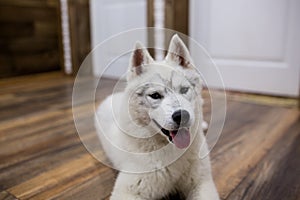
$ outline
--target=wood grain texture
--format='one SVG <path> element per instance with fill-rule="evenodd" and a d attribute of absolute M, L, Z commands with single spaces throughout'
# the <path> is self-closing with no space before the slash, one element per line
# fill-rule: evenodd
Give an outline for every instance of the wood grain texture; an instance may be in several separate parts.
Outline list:
<path fill-rule="evenodd" d="M 30 0 L 26 1 L 16 0 L 0 0 L 0 25 L 1 29 L 0 34 L 0 67 L 0 77 L 7 77 L 35 73 L 51 71 L 60 69 L 60 65 L 59 61 L 60 57 L 58 40 L 59 36 L 59 31 L 58 0 Z"/>
<path fill-rule="evenodd" d="M 299 178 L 300 172 L 299 170 L 300 162 L 297 158 L 300 154 L 300 135 L 296 133 L 299 132 L 300 128 L 299 122 L 294 122 L 286 133 L 280 140 L 276 142 L 266 155 L 262 158 L 260 163 L 257 164 L 239 184 L 229 195 L 227 199 L 274 199 L 291 200 L 300 198 Z"/>
<path fill-rule="evenodd" d="M 189 20 L 188 22 L 189 14 L 189 1 L 187 0 L 168 0 L 166 1 L 165 2 L 165 27 L 179 32 L 188 35 L 189 33 L 189 26 L 188 28 Z"/>
<path fill-rule="evenodd" d="M 6 191 L 1 191 L 0 194 L 0 200 L 16 200 L 16 197 L 15 197 L 11 194 Z"/>
<path fill-rule="evenodd" d="M 69 12 L 70 30 L 71 50 L 72 64 L 73 74 L 76 75 L 82 63 L 91 50 L 90 27 L 90 19 L 89 0 L 68 0 Z M 87 74 L 92 75 L 92 68 L 85 68 Z M 89 66 L 91 65 L 86 65 Z"/>
<path fill-rule="evenodd" d="M 71 98 L 74 78 L 58 73 L 41 74 L 0 80 L 0 200 L 21 199 L 36 199 L 99 200 L 108 199 L 116 177 L 117 172 L 94 159 L 83 146 L 76 132 L 73 120 L 71 104 Z M 300 164 L 299 160 L 300 150 L 300 127 L 299 112 L 297 107 L 284 107 L 248 102 L 244 99 L 240 101 L 238 97 L 229 100 L 225 125 L 221 136 L 211 154 L 213 176 L 222 199 L 234 200 L 241 199 L 268 199 L 273 200 L 290 199 L 295 200 L 300 198 Z M 104 79 L 96 94 L 96 98 L 99 102 L 112 92 L 115 80 Z M 203 95 L 205 100 L 204 113 L 206 120 L 210 120 L 210 101 L 208 92 L 204 91 Z M 83 119 L 91 114 L 87 109 L 90 105 L 83 103 L 74 108 L 78 111 Z M 93 132 L 87 128 L 87 133 L 83 140 L 94 141 Z M 178 199 L 178 196 L 173 196 L 168 199 Z M 90 82 L 93 78 L 87 78 Z M 82 87 L 86 87 L 84 81 Z"/>

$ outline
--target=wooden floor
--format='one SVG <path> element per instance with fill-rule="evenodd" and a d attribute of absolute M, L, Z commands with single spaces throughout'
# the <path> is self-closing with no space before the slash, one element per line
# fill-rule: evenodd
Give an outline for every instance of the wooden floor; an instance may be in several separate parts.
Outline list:
<path fill-rule="evenodd" d="M 74 78 L 66 77 L 58 73 L 50 73 L 26 77 L 0 80 L 0 199 L 70 199 L 81 200 L 108 199 L 114 183 L 116 172 L 95 160 L 84 148 L 77 135 L 72 116 L 71 99 Z M 238 97 L 229 98 L 225 127 L 219 140 L 211 155 L 213 174 L 218 190 L 222 199 L 286 200 L 300 199 L 300 127 L 299 112 L 297 107 L 285 107 L 250 101 L 240 101 Z M 113 82 L 107 80 L 104 89 L 99 92 L 98 98 L 102 98 L 110 92 Z M 209 102 L 205 106 L 205 117 L 209 116 Z M 84 111 L 84 103 L 80 107 Z"/>

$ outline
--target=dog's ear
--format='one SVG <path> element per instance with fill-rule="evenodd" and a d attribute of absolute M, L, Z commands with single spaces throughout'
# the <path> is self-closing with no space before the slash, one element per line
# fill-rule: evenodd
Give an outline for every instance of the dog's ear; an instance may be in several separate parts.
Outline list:
<path fill-rule="evenodd" d="M 133 78 L 134 77 L 141 75 L 146 69 L 145 70 L 146 65 L 147 65 L 153 62 L 153 59 L 146 48 L 139 42 L 137 41 L 135 45 L 135 47 L 130 59 L 129 73 L 127 79 L 129 80 Z"/>
<path fill-rule="evenodd" d="M 184 68 L 191 68 L 192 62 L 192 60 L 189 52 L 185 44 L 184 43 L 176 33 L 172 38 L 170 42 L 170 43 L 167 56 L 166 56 L 165 60 L 170 63 L 174 63 L 183 67 Z"/>

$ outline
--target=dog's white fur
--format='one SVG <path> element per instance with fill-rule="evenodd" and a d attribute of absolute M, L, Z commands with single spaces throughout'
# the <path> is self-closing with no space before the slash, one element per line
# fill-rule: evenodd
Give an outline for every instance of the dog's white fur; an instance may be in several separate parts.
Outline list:
<path fill-rule="evenodd" d="M 219 199 L 212 177 L 209 157 L 207 156 L 203 159 L 199 159 L 199 154 L 204 155 L 209 154 L 201 125 L 202 121 L 202 110 L 201 85 L 199 76 L 194 69 L 190 55 L 185 45 L 178 36 L 174 35 L 170 43 L 169 52 L 163 62 L 157 62 L 152 59 L 148 52 L 141 44 L 137 43 L 131 58 L 127 80 L 127 86 L 124 92 L 109 96 L 97 109 L 95 124 L 104 149 L 109 159 L 116 168 L 121 170 L 118 176 L 110 200 L 127 200 L 159 199 L 175 192 L 180 192 L 189 200 L 214 200 Z M 191 115 L 186 125 L 191 133 L 191 143 L 187 149 L 181 150 L 169 142 L 168 138 L 161 132 L 160 127 L 171 131 L 177 127 L 171 116 L 177 109 L 186 110 Z M 158 91 L 163 97 L 159 99 L 153 99 L 150 95 Z M 137 173 L 129 173 L 124 171 L 137 171 Z M 172 163 L 172 159 L 179 157 Z"/>

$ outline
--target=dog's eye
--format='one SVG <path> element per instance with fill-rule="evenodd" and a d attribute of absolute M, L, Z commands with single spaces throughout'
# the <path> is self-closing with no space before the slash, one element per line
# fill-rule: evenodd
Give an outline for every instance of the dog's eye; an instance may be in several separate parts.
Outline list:
<path fill-rule="evenodd" d="M 182 94 L 186 94 L 188 92 L 189 88 L 187 87 L 184 87 L 180 88 L 180 93 Z"/>
<path fill-rule="evenodd" d="M 162 95 L 157 92 L 154 93 L 149 95 L 152 99 L 161 99 L 164 97 Z"/>

